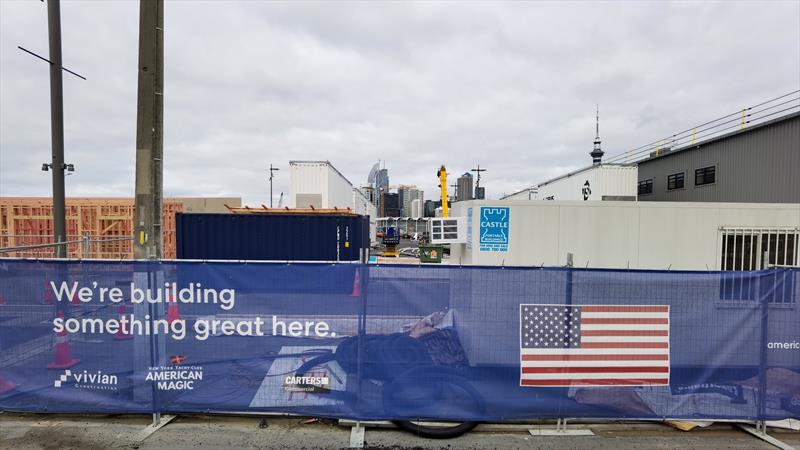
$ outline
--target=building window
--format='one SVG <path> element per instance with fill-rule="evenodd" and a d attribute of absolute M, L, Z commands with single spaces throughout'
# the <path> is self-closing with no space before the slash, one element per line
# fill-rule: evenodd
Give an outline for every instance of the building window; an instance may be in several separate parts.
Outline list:
<path fill-rule="evenodd" d="M 681 172 L 675 174 L 669 175 L 667 181 L 667 189 L 669 190 L 684 189 L 685 172 Z"/>
<path fill-rule="evenodd" d="M 707 167 L 695 170 L 695 185 L 697 186 L 715 183 L 715 166 Z"/>
<path fill-rule="evenodd" d="M 652 194 L 653 190 L 653 179 L 649 179 L 647 180 L 643 180 L 638 182 L 638 195 Z"/>
<path fill-rule="evenodd" d="M 770 266 L 795 266 L 800 264 L 800 232 L 795 229 L 724 228 L 722 230 L 720 270 L 725 271 L 750 271 L 764 269 L 764 253 L 768 253 L 766 263 Z M 733 301 L 756 301 L 760 298 L 767 297 L 770 303 L 788 305 L 794 304 L 795 290 L 794 276 L 792 272 L 778 272 L 764 277 L 755 277 L 751 274 L 722 274 L 720 281 L 720 300 Z"/>

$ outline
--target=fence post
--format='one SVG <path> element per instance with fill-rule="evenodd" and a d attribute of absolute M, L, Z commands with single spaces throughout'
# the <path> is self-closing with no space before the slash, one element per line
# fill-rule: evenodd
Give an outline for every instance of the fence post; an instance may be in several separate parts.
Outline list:
<path fill-rule="evenodd" d="M 82 238 L 82 253 L 81 255 L 84 260 L 88 257 L 90 250 L 89 232 L 84 232 Z"/>
<path fill-rule="evenodd" d="M 565 300 L 564 304 L 568 307 L 572 305 L 573 289 L 573 253 L 567 253 L 565 289 Z M 559 396 L 558 411 L 558 422 L 557 429 L 558 431 L 561 423 L 564 405 L 564 400 L 569 396 L 569 389 L 568 387 L 563 390 L 562 395 Z M 568 330 L 572 326 L 570 316 L 568 316 L 566 323 L 566 327 Z M 565 334 L 564 340 L 564 344 L 568 346 L 569 340 L 568 334 Z"/>
<path fill-rule="evenodd" d="M 757 429 L 759 422 L 766 420 L 767 385 L 767 361 L 768 329 L 769 321 L 768 315 L 769 293 L 775 291 L 775 283 L 776 279 L 773 274 L 769 274 L 773 279 L 772 286 L 767 286 L 767 283 L 760 284 L 759 298 L 761 302 L 761 328 L 760 345 L 759 378 L 757 424 Z M 769 256 L 769 252 L 764 252 L 763 257 L 763 265 L 762 270 L 768 268 Z M 767 431 L 764 425 L 763 432 Z"/>
<path fill-rule="evenodd" d="M 356 394 L 356 399 L 355 410 L 359 417 L 362 416 L 362 390 L 363 370 L 365 354 L 365 348 L 367 332 L 367 294 L 369 286 L 369 266 L 363 263 L 356 265 L 356 269 L 360 286 L 359 298 L 360 302 L 360 308 L 358 324 L 357 357 Z"/>

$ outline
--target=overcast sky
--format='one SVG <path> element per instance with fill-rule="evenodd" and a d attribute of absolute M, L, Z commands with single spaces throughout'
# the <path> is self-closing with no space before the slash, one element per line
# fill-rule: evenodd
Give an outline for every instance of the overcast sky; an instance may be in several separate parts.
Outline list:
<path fill-rule="evenodd" d="M 288 160 L 329 160 L 356 185 L 363 184 L 374 161 L 384 160 L 392 184 L 418 184 L 429 198 L 435 197 L 436 169 L 444 163 L 453 176 L 481 164 L 488 197 L 494 198 L 591 163 L 595 103 L 600 103 L 600 132 L 607 157 L 753 104 L 800 89 L 800 1 L 717 2 L 391 3 L 167 1 L 165 6 L 164 187 L 166 196 L 241 196 L 247 204 L 268 203 L 267 166 L 279 165 L 274 191 L 288 193 Z M 138 24 L 138 1 L 66 1 L 62 3 L 63 65 L 89 78 L 85 81 L 64 73 L 65 160 L 76 165 L 76 174 L 67 177 L 67 196 L 132 196 L 134 189 Z M 50 174 L 41 171 L 41 164 L 50 160 L 48 65 L 16 49 L 17 44 L 46 56 L 48 52 L 46 4 L 35 0 L 0 1 L 0 196 L 50 196 Z"/>

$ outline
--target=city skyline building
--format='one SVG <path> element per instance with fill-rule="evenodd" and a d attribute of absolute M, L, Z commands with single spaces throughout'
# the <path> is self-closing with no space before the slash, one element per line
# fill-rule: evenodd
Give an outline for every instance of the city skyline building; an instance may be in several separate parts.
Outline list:
<path fill-rule="evenodd" d="M 411 204 L 414 200 L 419 199 L 424 201 L 424 192 L 415 185 L 401 185 L 397 187 L 399 198 L 399 205 L 401 210 L 401 214 L 403 217 L 407 217 L 411 216 Z"/>
<path fill-rule="evenodd" d="M 456 196 L 456 201 L 462 201 L 471 200 L 474 198 L 473 193 L 473 177 L 471 173 L 466 172 L 457 179 Z"/>
<path fill-rule="evenodd" d="M 400 217 L 399 198 L 399 193 L 390 193 L 385 191 L 381 193 L 381 204 L 380 217 Z"/>

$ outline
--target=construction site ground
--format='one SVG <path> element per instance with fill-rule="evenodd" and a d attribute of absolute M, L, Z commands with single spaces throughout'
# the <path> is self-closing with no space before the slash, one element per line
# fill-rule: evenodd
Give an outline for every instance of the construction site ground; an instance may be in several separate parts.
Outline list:
<path fill-rule="evenodd" d="M 342 449 L 349 447 L 351 430 L 335 421 L 295 417 L 260 416 L 182 415 L 141 441 L 142 432 L 151 422 L 151 417 L 143 415 L 94 415 L 24 414 L 0 412 L 0 449 L 107 449 L 225 449 L 229 448 Z M 753 450 L 778 448 L 752 436 L 731 424 L 721 423 L 685 432 L 661 423 L 605 423 L 569 425 L 593 430 L 595 436 L 531 436 L 525 425 L 481 425 L 474 431 L 455 439 L 443 440 L 424 439 L 392 428 L 366 428 L 365 448 L 372 449 L 665 449 L 732 449 Z M 769 429 L 770 435 L 795 448 L 800 448 L 800 432 Z"/>

